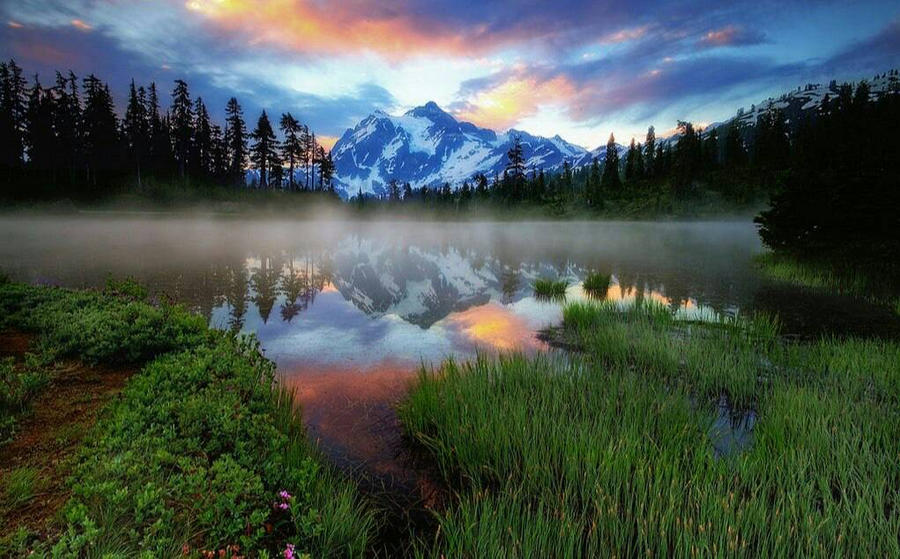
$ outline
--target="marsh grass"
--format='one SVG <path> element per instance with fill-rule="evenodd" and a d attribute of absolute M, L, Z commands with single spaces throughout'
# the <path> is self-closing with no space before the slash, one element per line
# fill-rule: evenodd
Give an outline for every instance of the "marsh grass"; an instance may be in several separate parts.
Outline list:
<path fill-rule="evenodd" d="M 20 418 L 29 411 L 31 403 L 40 391 L 49 383 L 50 374 L 42 368 L 35 366 L 35 359 L 28 358 L 25 364 L 16 364 L 13 358 L 0 359 L 0 444 L 6 442 L 12 435 Z"/>
<path fill-rule="evenodd" d="M 540 298 L 557 300 L 565 298 L 568 286 L 568 282 L 562 279 L 552 280 L 554 279 L 540 278 L 533 283 L 533 290 L 536 297 Z"/>
<path fill-rule="evenodd" d="M 768 316 L 726 317 L 711 323 L 681 322 L 670 308 L 648 301 L 633 305 L 608 302 L 571 303 L 564 308 L 564 333 L 585 350 L 582 356 L 481 356 L 466 365 L 448 361 L 438 371 L 424 371 L 399 413 L 410 434 L 434 456 L 445 479 L 459 494 L 459 501 L 440 517 L 437 538 L 420 542 L 420 556 L 595 556 L 604 554 L 670 556 L 896 556 L 900 551 L 900 452 L 898 400 L 900 393 L 900 349 L 893 342 L 826 339 L 814 344 L 791 344 L 778 339 L 778 321 Z M 733 409 L 753 409 L 758 415 L 750 446 L 738 453 L 717 458 L 709 440 L 718 401 L 724 395 Z"/>
<path fill-rule="evenodd" d="M 598 299 L 602 299 L 606 297 L 609 288 L 611 284 L 611 275 L 592 271 L 587 275 L 583 281 L 582 286 L 585 292 L 592 297 Z"/>
<path fill-rule="evenodd" d="M 876 266 L 857 263 L 847 260 L 802 259 L 791 255 L 770 252 L 756 257 L 756 262 L 760 270 L 769 277 L 778 281 L 809 288 L 858 297 L 873 303 L 886 306 L 900 315 L 900 282 L 898 278 L 899 271 L 896 263 L 882 263 Z"/>

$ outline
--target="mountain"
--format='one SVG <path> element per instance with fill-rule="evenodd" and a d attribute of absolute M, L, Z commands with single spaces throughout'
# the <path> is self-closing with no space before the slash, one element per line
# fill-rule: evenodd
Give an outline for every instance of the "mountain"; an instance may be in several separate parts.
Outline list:
<path fill-rule="evenodd" d="M 815 83 L 811 83 L 786 93 L 777 98 L 771 97 L 759 103 L 752 105 L 749 110 L 739 109 L 736 115 L 724 121 L 711 124 L 703 131 L 708 132 L 718 128 L 719 137 L 723 136 L 731 122 L 736 122 L 744 126 L 754 126 L 761 116 L 775 110 L 780 110 L 784 115 L 788 125 L 799 120 L 803 115 L 819 110 L 826 95 L 833 101 L 840 93 L 840 83 L 833 81 L 827 85 Z M 900 89 L 900 77 L 893 71 L 876 76 L 867 82 L 870 88 L 870 100 L 874 100 L 887 93 Z M 854 92 L 856 84 L 852 84 Z"/>
<path fill-rule="evenodd" d="M 390 180 L 395 179 L 400 183 L 409 182 L 414 188 L 437 186 L 449 181 L 455 188 L 463 181 L 480 172 L 490 177 L 503 172 L 507 160 L 506 155 L 516 136 L 520 138 L 528 169 L 559 170 L 565 160 L 572 162 L 585 158 L 589 152 L 583 148 L 567 142 L 558 136 L 547 138 L 512 129 L 502 134 L 467 122 L 458 121 L 432 101 L 400 116 L 391 116 L 379 110 L 364 119 L 354 129 L 348 129 L 333 147 L 332 153 L 335 165 L 335 184 L 338 191 L 349 197 L 358 193 L 383 194 Z"/>

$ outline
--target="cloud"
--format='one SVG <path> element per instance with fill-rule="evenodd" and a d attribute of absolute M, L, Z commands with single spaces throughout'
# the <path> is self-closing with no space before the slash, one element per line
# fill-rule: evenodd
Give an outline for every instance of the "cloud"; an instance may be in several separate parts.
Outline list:
<path fill-rule="evenodd" d="M 698 45 L 702 47 L 727 47 L 757 45 L 763 43 L 766 39 L 763 33 L 757 31 L 749 30 L 741 26 L 729 25 L 719 29 L 709 31 L 698 41 Z"/>
<path fill-rule="evenodd" d="M 895 19 L 889 23 L 879 32 L 875 35 L 857 42 L 833 55 L 824 61 L 821 66 L 821 73 L 834 75 L 840 72 L 882 72 L 897 66 L 897 62 L 900 58 L 900 19 Z"/>
<path fill-rule="evenodd" d="M 71 20 L 71 25 L 77 29 L 87 32 L 88 31 L 92 31 L 93 27 L 82 20 L 77 18 Z"/>
<path fill-rule="evenodd" d="M 564 105 L 575 93 L 575 87 L 567 77 L 562 75 L 548 77 L 521 71 L 494 77 L 489 80 L 477 80 L 464 86 L 469 92 L 467 98 L 449 107 L 455 116 L 478 125 L 500 130 L 508 129 L 523 119 L 536 114 L 543 105 Z"/>

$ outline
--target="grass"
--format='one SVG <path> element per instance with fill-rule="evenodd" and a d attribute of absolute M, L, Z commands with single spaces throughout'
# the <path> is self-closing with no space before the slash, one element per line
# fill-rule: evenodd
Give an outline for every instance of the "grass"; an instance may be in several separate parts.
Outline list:
<path fill-rule="evenodd" d="M 14 509 L 31 500 L 40 489 L 41 483 L 39 473 L 36 469 L 29 467 L 22 467 L 9 471 L 0 482 L 0 508 L 9 510 Z"/>
<path fill-rule="evenodd" d="M 83 292 L 7 283 L 0 285 L 0 326 L 39 333 L 38 344 L 46 356 L 103 364 L 122 364 L 142 368 L 105 412 L 80 451 L 70 485 L 72 495 L 63 509 L 59 540 L 47 543 L 44 552 L 57 556 L 196 556 L 209 552 L 225 555 L 272 556 L 281 554 L 289 543 L 318 556 L 359 557 L 371 546 L 376 526 L 374 512 L 358 498 L 355 488 L 326 467 L 307 439 L 294 397 L 275 382 L 274 364 L 262 357 L 256 340 L 208 330 L 202 319 L 177 306 L 148 304 L 145 292 L 127 284 L 113 284 L 104 292 Z M 16 494 L 28 500 L 28 492 L 16 489 Z M 11 542 L 16 534 L 2 534 Z"/>
<path fill-rule="evenodd" d="M 605 298 L 611 283 L 611 275 L 592 271 L 585 278 L 582 285 L 583 289 L 591 296 L 595 298 L 601 299 Z"/>
<path fill-rule="evenodd" d="M 536 297 L 551 299 L 560 299 L 565 297 L 568 284 L 567 280 L 556 280 L 544 278 L 538 278 L 533 285 L 533 290 Z"/>
<path fill-rule="evenodd" d="M 577 356 L 481 356 L 470 364 L 445 363 L 438 371 L 424 371 L 400 412 L 409 434 L 434 457 L 446 482 L 458 493 L 457 503 L 439 516 L 437 536 L 420 541 L 419 556 L 670 556 L 896 556 L 900 551 L 900 441 L 895 435 L 900 427 L 900 347 L 896 342 L 824 339 L 812 344 L 792 344 L 777 338 L 777 322 L 770 317 L 727 318 L 711 323 L 684 322 L 666 307 L 649 302 L 631 306 L 597 302 L 566 305 L 563 335 L 585 350 Z M 753 409 L 758 415 L 751 445 L 742 452 L 717 458 L 709 437 L 722 396 L 734 411 Z"/>
<path fill-rule="evenodd" d="M 16 364 L 13 358 L 0 359 L 0 444 L 6 442 L 14 433 L 17 421 L 27 412 L 33 399 L 49 382 L 50 376 L 45 369 L 35 366 L 35 360 L 32 355 L 24 364 Z"/>
<path fill-rule="evenodd" d="M 804 259 L 788 254 L 770 252 L 756 257 L 757 264 L 764 274 L 775 280 L 794 285 L 859 297 L 874 303 L 886 305 L 900 315 L 900 299 L 897 280 L 896 270 L 875 271 L 858 263 L 840 260 Z"/>

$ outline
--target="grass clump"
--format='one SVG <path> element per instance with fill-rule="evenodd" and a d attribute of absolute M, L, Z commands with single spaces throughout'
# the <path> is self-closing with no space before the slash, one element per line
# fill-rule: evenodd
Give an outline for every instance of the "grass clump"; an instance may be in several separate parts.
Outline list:
<path fill-rule="evenodd" d="M 13 358 L 0 359 L 0 444 L 4 443 L 12 436 L 16 423 L 20 416 L 27 412 L 32 401 L 40 391 L 49 383 L 50 375 L 43 369 L 35 366 L 35 360 L 32 355 L 24 365 L 17 365 Z"/>
<path fill-rule="evenodd" d="M 843 295 L 851 295 L 878 304 L 887 306 L 897 314 L 900 314 L 900 284 L 895 263 L 864 264 L 850 260 L 833 259 L 829 260 L 804 258 L 797 257 L 790 254 L 770 252 L 756 257 L 757 265 L 764 274 L 774 280 L 798 286 L 827 291 Z"/>
<path fill-rule="evenodd" d="M 780 341 L 777 321 L 769 317 L 724 318 L 711 323 L 681 321 L 670 308 L 646 300 L 632 305 L 611 302 L 571 303 L 564 310 L 564 333 L 585 351 L 567 358 L 552 355 L 484 357 L 463 365 L 447 361 L 439 371 L 423 371 L 400 414 L 409 432 L 436 460 L 444 478 L 459 495 L 457 503 L 440 516 L 435 540 L 420 542 L 420 555 L 437 556 L 695 556 L 883 556 L 900 554 L 900 441 L 895 434 L 900 428 L 900 346 L 894 342 L 826 339 L 809 345 Z M 711 439 L 719 423 L 723 399 L 736 416 L 751 410 L 757 415 L 750 445 L 723 457 L 714 450 Z"/>
<path fill-rule="evenodd" d="M 582 286 L 585 292 L 592 297 L 599 299 L 605 298 L 611 283 L 611 275 L 592 271 L 584 278 Z"/>
<path fill-rule="evenodd" d="M 550 299 L 560 299 L 565 298 L 568 282 L 562 279 L 556 280 L 544 278 L 538 278 L 533 285 L 533 290 L 536 297 Z"/>
<path fill-rule="evenodd" d="M 8 510 L 17 508 L 28 501 L 33 498 L 36 493 L 40 491 L 41 485 L 40 474 L 36 469 L 29 467 L 21 467 L 12 470 L 5 474 L 0 482 L 0 508 Z"/>

